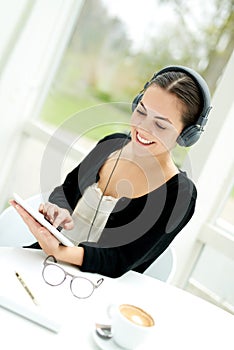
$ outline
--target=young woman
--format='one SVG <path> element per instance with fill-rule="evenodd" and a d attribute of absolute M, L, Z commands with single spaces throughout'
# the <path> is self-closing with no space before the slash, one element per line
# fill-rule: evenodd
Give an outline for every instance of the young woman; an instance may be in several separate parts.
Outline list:
<path fill-rule="evenodd" d="M 131 132 L 127 135 L 119 133 L 104 137 L 79 165 L 68 175 L 62 185 L 54 189 L 49 198 L 49 202 L 41 205 L 39 210 L 57 227 L 62 227 L 69 238 L 76 242 L 75 247 L 66 247 L 60 244 L 56 238 L 41 226 L 18 205 L 12 202 L 38 241 L 32 247 L 41 248 L 48 254 L 54 255 L 56 259 L 77 265 L 83 271 L 95 272 L 112 277 L 120 276 L 129 270 L 143 272 L 169 245 L 191 218 L 194 212 L 197 193 L 195 186 L 185 173 L 178 169 L 171 156 L 171 151 L 177 143 L 184 146 L 190 146 L 198 140 L 206 123 L 210 107 L 210 99 L 209 90 L 204 80 L 193 70 L 180 66 L 169 66 L 155 74 L 133 101 L 133 111 L 131 119 Z"/>

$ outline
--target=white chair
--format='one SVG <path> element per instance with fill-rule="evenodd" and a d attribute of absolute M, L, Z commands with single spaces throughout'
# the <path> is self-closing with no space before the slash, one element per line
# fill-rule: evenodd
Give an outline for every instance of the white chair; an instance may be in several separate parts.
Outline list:
<path fill-rule="evenodd" d="M 17 212 L 12 206 L 11 205 L 0 214 L 0 246 L 15 247 L 20 247 L 34 243 L 36 240 L 35 238 L 29 230 L 27 226 Z M 47 195 L 38 194 L 31 197 L 26 200 L 34 209 L 38 209 L 40 204 L 41 203 L 47 201 Z"/>
<path fill-rule="evenodd" d="M 174 248 L 170 247 L 169 247 L 144 271 L 144 273 L 143 274 L 160 280 L 164 282 L 170 283 L 175 273 L 176 267 L 176 257 Z"/>

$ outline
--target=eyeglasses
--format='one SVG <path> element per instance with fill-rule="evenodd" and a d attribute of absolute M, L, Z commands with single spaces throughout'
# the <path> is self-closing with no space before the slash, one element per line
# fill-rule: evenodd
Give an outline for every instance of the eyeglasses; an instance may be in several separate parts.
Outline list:
<path fill-rule="evenodd" d="M 79 276 L 75 276 L 65 271 L 62 267 L 58 265 L 55 256 L 50 255 L 43 261 L 44 267 L 42 273 L 43 278 L 46 283 L 52 286 L 58 286 L 62 284 L 65 280 L 67 276 L 71 276 L 70 287 L 71 292 L 74 296 L 80 299 L 84 299 L 89 297 L 93 294 L 94 290 L 102 284 L 104 280 L 103 278 L 99 279 L 95 284 L 87 278 Z"/>

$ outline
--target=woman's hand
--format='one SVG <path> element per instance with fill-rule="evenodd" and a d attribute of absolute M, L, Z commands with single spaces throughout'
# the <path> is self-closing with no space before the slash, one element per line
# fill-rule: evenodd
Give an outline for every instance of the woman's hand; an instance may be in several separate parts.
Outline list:
<path fill-rule="evenodd" d="M 30 230 L 37 240 L 41 247 L 45 252 L 46 254 L 50 255 L 57 255 L 58 252 L 61 246 L 60 247 L 60 242 L 44 227 L 39 223 L 17 203 L 13 200 L 11 200 L 10 203 L 17 211 Z"/>
<path fill-rule="evenodd" d="M 56 228 L 60 226 L 67 230 L 69 230 L 73 229 L 74 225 L 73 219 L 72 218 L 68 210 L 66 209 L 61 208 L 56 205 L 49 202 L 48 202 L 44 204 L 41 204 L 39 208 L 39 212 L 43 214 L 46 219 L 54 226 L 56 227 Z"/>
<path fill-rule="evenodd" d="M 16 209 L 18 213 L 21 217 L 37 240 L 40 246 L 44 252 L 48 255 L 54 255 L 57 259 L 76 265 L 81 266 L 83 262 L 84 252 L 84 248 L 75 246 L 73 247 L 66 247 L 60 244 L 60 242 L 44 227 L 39 223 L 18 204 L 14 200 L 10 200 L 10 204 Z M 65 216 L 67 217 L 67 213 Z M 56 218 L 57 220 L 58 214 Z M 57 212 L 60 213 L 60 211 Z"/>

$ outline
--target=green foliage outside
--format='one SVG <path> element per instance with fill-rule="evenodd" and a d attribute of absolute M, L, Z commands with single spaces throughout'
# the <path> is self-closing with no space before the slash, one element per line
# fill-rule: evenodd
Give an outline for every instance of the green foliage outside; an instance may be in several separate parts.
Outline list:
<path fill-rule="evenodd" d="M 130 115 L 131 117 L 130 108 L 130 104 L 116 103 L 109 103 L 95 98 L 91 93 L 82 97 L 64 93 L 58 91 L 52 95 L 54 96 L 49 96 L 43 108 L 41 115 L 41 119 L 56 126 L 63 126 L 67 131 L 76 132 L 79 134 L 86 134 L 86 136 L 94 140 L 97 140 L 104 136 L 113 132 L 124 131 L 129 129 Z"/>
<path fill-rule="evenodd" d="M 63 125 L 66 130 L 73 133 L 82 134 L 91 139 L 96 141 L 106 135 L 116 132 L 125 132 L 130 130 L 129 125 L 131 114 L 131 104 L 127 103 L 112 103 L 102 102 L 94 97 L 90 94 L 83 97 L 78 97 L 58 92 L 51 97 L 49 97 L 43 108 L 41 116 L 42 120 L 57 126 Z M 182 163 L 188 151 L 184 148 L 176 147 L 173 152 L 176 163 L 180 166 Z"/>
<path fill-rule="evenodd" d="M 142 89 L 146 81 L 150 79 L 153 73 L 167 65 L 187 65 L 199 71 L 207 81 L 213 94 L 217 81 L 225 66 L 234 47 L 234 0 L 210 0 L 211 9 L 209 14 L 204 11 L 202 18 L 194 18 L 193 9 L 190 2 L 183 0 L 172 1 L 172 0 L 155 1 L 155 14 L 152 13 L 152 19 L 157 18 L 159 7 L 170 6 L 174 12 L 174 21 L 170 22 L 165 16 L 165 23 L 160 30 L 152 27 L 149 36 L 145 38 L 144 49 L 133 49 L 131 40 L 128 38 L 125 25 L 120 19 L 109 15 L 103 0 L 86 0 L 79 17 L 71 39 L 55 77 L 51 90 L 44 104 L 40 117 L 43 120 L 56 126 L 61 126 L 69 131 L 84 135 L 91 139 L 98 140 L 106 134 L 117 131 L 125 130 L 130 120 L 131 110 L 131 102 L 136 94 Z M 188 150 L 178 147 L 174 152 L 177 164 L 181 164 Z M 197 30 L 191 30 L 193 26 Z"/>

